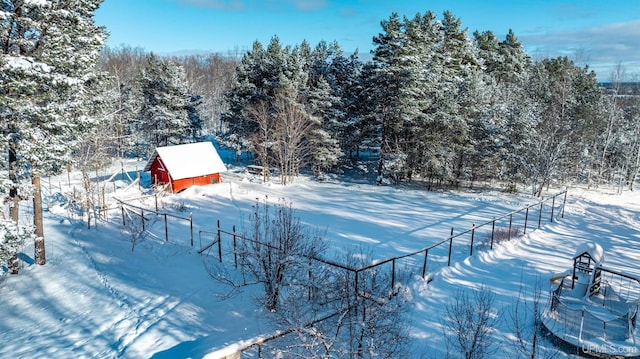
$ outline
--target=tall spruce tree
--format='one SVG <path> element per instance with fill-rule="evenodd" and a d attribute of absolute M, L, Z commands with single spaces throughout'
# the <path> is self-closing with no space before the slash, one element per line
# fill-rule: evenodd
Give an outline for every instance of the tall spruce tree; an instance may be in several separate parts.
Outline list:
<path fill-rule="evenodd" d="M 3 63 L 0 79 L 0 106 L 4 124 L 3 133 L 9 139 L 7 147 L 12 186 L 10 192 L 16 213 L 21 182 L 19 167 L 31 178 L 33 192 L 21 191 L 22 195 L 33 194 L 35 236 L 35 262 L 42 265 L 46 263 L 40 185 L 40 176 L 58 172 L 72 162 L 71 154 L 86 128 L 92 126 L 95 120 L 86 110 L 88 87 L 94 87 L 99 78 L 95 67 L 105 36 L 104 29 L 95 25 L 92 17 L 102 0 L 36 1 L 15 1 L 3 0 L 0 4 L 0 11 L 4 14 L 0 20 L 0 38 L 3 57 Z"/>
<path fill-rule="evenodd" d="M 147 58 L 147 63 L 140 76 L 140 84 L 144 101 L 140 113 L 140 129 L 143 133 L 149 146 L 148 153 L 153 147 L 173 145 L 184 143 L 188 136 L 192 133 L 190 116 L 192 112 L 190 108 L 194 107 L 186 83 L 184 70 L 180 66 L 169 60 L 162 59 L 151 53 Z"/>
<path fill-rule="evenodd" d="M 341 50 L 337 43 L 328 44 L 322 40 L 311 52 L 305 40 L 300 48 L 300 54 L 307 65 L 306 69 L 308 81 L 302 90 L 305 107 L 310 115 L 313 122 L 313 127 L 308 135 L 310 150 L 310 163 L 314 174 L 318 175 L 336 165 L 342 155 L 339 143 L 339 137 L 342 133 L 339 114 L 336 106 L 339 102 L 339 98 L 334 95 L 335 81 L 332 77 L 331 69 L 332 61 Z"/>
<path fill-rule="evenodd" d="M 370 110 L 379 113 L 378 119 L 381 137 L 380 142 L 380 157 L 378 167 L 378 176 L 381 179 L 386 176 L 394 181 L 401 179 L 406 168 L 407 153 L 405 151 L 406 143 L 403 129 L 406 121 L 411 121 L 414 117 L 416 108 L 409 103 L 413 99 L 407 96 L 411 90 L 410 84 L 415 84 L 415 68 L 409 58 L 405 56 L 406 35 L 403 22 L 397 13 L 393 13 L 388 19 L 381 22 L 383 32 L 372 39 L 376 46 L 372 52 L 374 65 L 370 85 L 384 91 L 373 92 L 381 96 L 377 100 L 378 105 Z"/>

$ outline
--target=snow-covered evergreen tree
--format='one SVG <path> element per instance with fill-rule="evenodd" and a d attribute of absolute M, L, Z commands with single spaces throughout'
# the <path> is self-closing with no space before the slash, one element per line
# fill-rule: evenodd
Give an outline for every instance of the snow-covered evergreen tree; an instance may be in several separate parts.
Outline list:
<path fill-rule="evenodd" d="M 185 74 L 182 67 L 169 60 L 164 60 L 153 54 L 150 54 L 140 76 L 140 85 L 144 101 L 139 115 L 140 121 L 138 130 L 142 132 L 150 151 L 157 146 L 166 146 L 184 143 L 193 132 L 191 127 L 194 105 L 186 83 Z"/>
<path fill-rule="evenodd" d="M 534 65 L 532 75 L 527 87 L 528 94 L 539 107 L 539 119 L 536 125 L 538 135 L 535 139 L 536 143 L 528 159 L 531 171 L 529 176 L 534 194 L 540 195 L 543 188 L 552 180 L 564 180 L 583 169 L 577 168 L 582 156 L 588 153 L 589 143 L 595 141 L 593 137 L 589 139 L 586 123 L 594 125 L 597 121 L 600 92 L 594 73 L 586 68 L 581 68 L 565 57 L 546 59 Z"/>
<path fill-rule="evenodd" d="M 346 155 L 351 159 L 357 159 L 360 146 L 365 135 L 361 124 L 363 108 L 358 100 L 362 93 L 362 88 L 361 75 L 363 64 L 358 59 L 359 54 L 357 50 L 351 55 L 347 57 L 341 52 L 337 54 L 332 60 L 329 78 L 333 95 L 336 100 L 333 104 L 332 109 L 334 121 L 331 125 L 334 135 L 339 141 L 341 152 Z"/>
<path fill-rule="evenodd" d="M 328 46 L 326 42 L 322 41 L 310 52 L 304 41 L 299 52 L 305 65 L 308 81 L 303 87 L 301 100 L 311 117 L 313 127 L 308 135 L 310 154 L 310 163 L 314 173 L 318 175 L 336 165 L 342 154 L 339 144 L 339 137 L 342 133 L 342 126 L 334 105 L 340 100 L 334 94 L 331 81 L 331 66 L 333 57 L 341 51 L 338 45 L 334 43 Z"/>
<path fill-rule="evenodd" d="M 39 264 L 45 264 L 44 233 L 42 225 L 42 204 L 40 190 L 40 175 L 58 172 L 72 162 L 71 154 L 78 144 L 84 130 L 95 123 L 95 119 L 87 112 L 88 88 L 94 87 L 99 78 L 95 66 L 105 37 L 104 29 L 93 24 L 93 15 L 102 0 L 44 1 L 5 1 L 0 2 L 0 38 L 3 57 L 3 64 L 0 73 L 0 107 L 4 123 L 11 124 L 2 129 L 8 139 L 9 167 L 19 166 L 28 169 L 34 188 L 34 222 L 36 229 L 35 261 Z M 16 198 L 21 179 L 14 176 L 11 194 Z"/>

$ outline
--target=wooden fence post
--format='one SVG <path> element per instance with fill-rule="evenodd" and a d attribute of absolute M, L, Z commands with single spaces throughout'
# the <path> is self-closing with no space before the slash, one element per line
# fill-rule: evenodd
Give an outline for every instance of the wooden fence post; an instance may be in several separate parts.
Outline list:
<path fill-rule="evenodd" d="M 141 219 L 142 227 L 142 231 L 145 231 L 144 213 L 144 212 L 143 208 L 142 210 L 141 208 Z"/>
<path fill-rule="evenodd" d="M 124 206 L 122 203 L 121 206 L 122 216 L 123 226 L 126 226 L 125 213 Z"/>
<path fill-rule="evenodd" d="M 529 209 L 529 207 L 526 208 L 525 218 L 524 229 L 523 234 L 526 234 L 527 225 L 528 221 Z"/>

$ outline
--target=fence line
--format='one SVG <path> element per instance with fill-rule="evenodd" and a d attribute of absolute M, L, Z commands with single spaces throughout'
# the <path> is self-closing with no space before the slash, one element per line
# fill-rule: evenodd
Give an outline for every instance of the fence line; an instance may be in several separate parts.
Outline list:
<path fill-rule="evenodd" d="M 491 237 L 489 246 L 492 250 L 495 240 L 496 226 L 496 222 L 509 218 L 508 236 L 507 240 L 511 240 L 514 223 L 513 219 L 514 215 L 525 212 L 524 229 L 524 234 L 526 234 L 530 209 L 536 207 L 538 213 L 537 224 L 537 229 L 541 228 L 544 202 L 552 201 L 550 218 L 550 222 L 554 221 L 556 197 L 563 195 L 563 201 L 561 207 L 561 218 L 564 218 L 564 210 L 566 203 L 567 190 L 564 190 L 538 202 L 476 225 L 475 223 L 469 228 L 454 235 L 454 228 L 451 228 L 451 235 L 445 239 L 426 247 L 416 251 L 386 259 L 360 268 L 353 268 L 319 257 L 310 257 L 310 259 L 344 270 L 355 273 L 355 291 L 358 292 L 359 288 L 359 273 L 379 267 L 386 264 L 391 263 L 391 288 L 394 289 L 396 278 L 396 262 L 403 259 L 423 255 L 421 270 L 421 278 L 426 279 L 429 252 L 448 244 L 447 262 L 447 266 L 451 265 L 454 248 L 454 240 L 470 234 L 471 236 L 468 255 L 465 258 L 473 255 L 474 241 L 477 230 L 484 227 L 491 225 Z M 239 239 L 255 242 L 253 239 L 247 238 L 236 232 L 235 224 L 232 231 L 228 231 L 221 228 L 218 220 L 216 234 L 217 232 L 216 242 L 210 244 L 207 248 L 201 248 L 200 253 L 209 248 L 215 243 L 218 245 L 219 259 L 222 263 L 222 241 L 221 234 L 233 236 L 234 260 L 236 268 L 237 266 L 236 240 Z M 259 243 L 268 246 L 268 244 Z M 279 249 L 275 247 L 271 249 Z"/>
<path fill-rule="evenodd" d="M 148 215 L 150 213 L 164 218 L 165 241 L 169 242 L 169 234 L 168 221 L 169 217 L 181 220 L 189 221 L 190 231 L 190 243 L 192 247 L 194 245 L 193 224 L 193 213 L 191 212 L 188 218 L 165 212 L 161 212 L 157 210 L 157 195 L 156 198 L 156 210 L 149 209 L 129 204 L 119 199 L 115 198 L 120 204 L 122 216 L 122 225 L 126 227 L 126 219 L 125 210 L 127 214 L 135 214 L 141 218 L 141 229 L 145 232 L 145 221 L 150 219 L 145 217 L 145 211 Z M 129 208 L 138 210 L 138 212 L 131 210 L 130 212 Z M 141 198 L 152 197 L 150 196 L 146 196 Z"/>
<path fill-rule="evenodd" d="M 371 270 L 391 262 L 391 288 L 395 287 L 397 261 L 413 257 L 423 256 L 420 274 L 422 278 L 426 278 L 429 261 L 429 253 L 448 245 L 446 265 L 450 267 L 454 253 L 454 240 L 470 234 L 469 252 L 464 258 L 473 255 L 476 232 L 480 229 L 491 225 L 491 233 L 489 246 L 492 250 L 495 242 L 496 222 L 509 218 L 509 222 L 506 240 L 511 240 L 514 227 L 514 216 L 524 212 L 524 224 L 523 235 L 527 232 L 531 209 L 536 207 L 538 215 L 537 222 L 537 228 L 541 228 L 543 213 L 543 207 L 546 202 L 551 201 L 551 211 L 549 220 L 553 223 L 555 214 L 556 198 L 563 195 L 560 214 L 563 219 L 566 204 L 567 190 L 565 190 L 543 199 L 538 202 L 484 222 L 477 224 L 473 223 L 471 227 L 458 233 L 454 234 L 454 228 L 451 228 L 450 236 L 434 244 L 415 251 L 383 260 L 360 268 L 351 268 L 345 265 L 319 257 L 312 257 L 311 259 L 355 274 L 355 291 L 359 289 L 358 285 L 359 273 L 367 270 Z M 164 218 L 165 236 L 165 241 L 169 241 L 168 217 L 189 221 L 190 225 L 190 245 L 194 246 L 193 221 L 193 216 L 191 212 L 188 218 L 165 212 L 158 212 L 157 194 L 156 196 L 144 196 L 139 198 L 155 197 L 156 210 L 148 209 L 130 204 L 116 198 L 121 206 L 123 226 L 127 225 L 125 212 L 139 216 L 141 220 L 142 230 L 145 230 L 145 213 L 152 213 Z M 222 262 L 222 234 L 230 235 L 233 239 L 234 267 L 237 267 L 237 239 L 253 241 L 237 232 L 234 224 L 231 232 L 221 228 L 219 219 L 215 232 L 199 230 L 198 235 L 200 247 L 197 253 L 201 254 L 217 244 L 219 262 Z M 215 235 L 215 240 L 203 246 L 202 241 L 202 234 Z"/>
<path fill-rule="evenodd" d="M 556 197 L 563 195 L 563 199 L 561 211 L 561 218 L 564 218 L 564 210 L 566 203 L 567 189 L 545 199 L 541 199 L 538 203 L 532 204 L 504 215 L 482 223 L 478 225 L 473 224 L 471 228 L 455 234 L 453 227 L 451 230 L 451 235 L 447 238 L 437 243 L 416 251 L 384 260 L 356 270 L 359 272 L 375 268 L 391 262 L 392 268 L 392 277 L 391 289 L 395 284 L 396 261 L 406 258 L 424 254 L 424 258 L 422 266 L 421 277 L 425 280 L 427 269 L 429 251 L 444 245 L 448 242 L 449 248 L 448 247 L 447 266 L 451 266 L 451 260 L 453 252 L 453 240 L 468 234 L 471 234 L 468 257 L 473 255 L 473 251 L 475 232 L 480 228 L 487 226 L 491 223 L 491 235 L 490 248 L 493 249 L 496 222 L 504 219 L 509 218 L 508 240 L 510 241 L 513 227 L 513 216 L 524 211 L 525 212 L 524 233 L 526 233 L 527 224 L 529 219 L 529 210 L 534 207 L 539 207 L 537 228 L 541 228 L 543 207 L 544 203 L 551 199 L 552 203 L 550 218 L 551 223 L 554 219 L 555 201 Z"/>
<path fill-rule="evenodd" d="M 359 268 L 351 268 L 345 265 L 319 257 L 313 256 L 307 258 L 354 274 L 354 294 L 368 299 L 367 293 L 361 293 L 359 285 L 360 273 L 391 263 L 391 290 L 395 288 L 397 265 L 397 261 L 423 255 L 421 270 L 421 278 L 426 278 L 430 252 L 448 246 L 447 261 L 447 266 L 451 265 L 454 248 L 453 244 L 454 240 L 470 234 L 469 252 L 465 257 L 473 256 L 474 241 L 478 230 L 491 225 L 491 233 L 489 248 L 493 250 L 496 230 L 496 222 L 509 219 L 507 235 L 507 240 L 511 239 L 514 222 L 514 216 L 524 212 L 524 227 L 523 234 L 526 234 L 530 218 L 531 209 L 536 209 L 538 214 L 537 225 L 538 230 L 542 226 L 543 208 L 545 202 L 551 201 L 551 211 L 549 221 L 553 223 L 555 214 L 556 198 L 563 195 L 560 211 L 560 217 L 564 218 L 567 194 L 567 189 L 538 202 L 476 225 L 474 222 L 470 228 L 454 235 L 454 228 L 451 228 L 450 236 L 436 243 L 416 251 L 387 259 Z M 247 238 L 237 232 L 234 224 L 230 232 L 221 228 L 220 221 L 218 219 L 216 231 L 198 230 L 198 237 L 200 248 L 197 253 L 201 254 L 217 245 L 218 258 L 219 262 L 223 262 L 222 249 L 222 234 L 231 236 L 233 241 L 234 267 L 238 267 L 237 239 L 259 243 L 277 250 L 279 248 Z M 125 226 L 125 212 L 140 215 L 143 231 L 145 227 L 145 211 L 164 217 L 165 229 L 165 240 L 169 240 L 167 216 L 190 221 L 190 232 L 191 246 L 194 246 L 193 229 L 193 217 L 192 212 L 188 218 L 158 211 L 156 195 L 156 211 L 129 204 L 117 199 L 121 206 L 123 222 Z M 239 358 L 242 352 L 257 347 L 259 356 L 261 358 L 262 346 L 268 342 L 289 333 L 283 332 L 262 339 L 236 351 L 234 355 Z M 203 244 L 203 235 L 212 235 L 215 239 L 209 243 Z M 313 289 L 309 288 L 309 297 Z"/>

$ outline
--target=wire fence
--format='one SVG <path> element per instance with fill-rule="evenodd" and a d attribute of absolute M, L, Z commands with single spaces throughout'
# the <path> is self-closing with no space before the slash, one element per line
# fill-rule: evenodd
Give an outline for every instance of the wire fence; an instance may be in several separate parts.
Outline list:
<path fill-rule="evenodd" d="M 394 288 L 399 275 L 418 275 L 424 279 L 430 280 L 429 273 L 433 273 L 442 268 L 463 260 L 482 250 L 492 249 L 496 243 L 517 238 L 536 228 L 540 228 L 546 218 L 552 223 L 558 216 L 563 219 L 567 192 L 564 190 L 536 203 L 484 222 L 478 224 L 474 224 L 469 228 L 456 234 L 452 227 L 450 236 L 434 244 L 416 251 L 382 260 L 360 268 L 353 268 L 333 261 L 318 257 L 309 258 L 315 261 L 334 267 L 353 272 L 355 280 L 355 291 L 359 291 L 359 278 L 363 272 L 371 270 L 381 270 L 383 266 L 388 268 L 390 275 L 390 289 Z M 223 252 L 234 256 L 234 263 L 237 268 L 238 258 L 237 248 L 239 240 L 251 240 L 238 233 L 234 224 L 231 231 L 222 229 L 218 219 L 216 232 L 199 231 L 199 235 L 201 248 L 198 253 L 202 253 L 217 245 L 218 261 L 223 262 Z M 223 237 L 232 240 L 232 244 L 228 245 L 223 244 Z M 210 240 L 203 243 L 203 235 L 208 236 Z"/>
<path fill-rule="evenodd" d="M 354 268 L 328 259 L 317 257 L 308 257 L 309 260 L 318 263 L 318 267 L 327 266 L 333 270 L 344 271 L 345 277 L 353 279 L 354 294 L 366 297 L 367 284 L 360 284 L 363 278 L 369 278 L 377 272 L 389 273 L 382 278 L 389 278 L 389 290 L 393 291 L 397 283 L 404 281 L 410 277 L 420 276 L 424 280 L 430 281 L 434 273 L 443 268 L 465 259 L 483 250 L 491 250 L 498 243 L 514 239 L 542 226 L 543 221 L 554 222 L 558 217 L 563 218 L 566 203 L 567 189 L 540 201 L 504 215 L 477 224 L 473 223 L 470 227 L 457 233 L 451 227 L 450 236 L 434 244 L 413 252 L 386 259 L 358 268 Z M 127 219 L 139 218 L 140 229 L 144 231 L 148 230 L 146 223 L 154 220 L 163 219 L 165 241 L 170 241 L 170 237 L 189 238 L 190 245 L 194 247 L 194 226 L 192 213 L 187 217 L 159 211 L 156 197 L 154 210 L 119 201 L 123 226 L 127 226 Z M 198 230 L 197 235 L 199 248 L 198 254 L 212 256 L 220 263 L 238 268 L 242 262 L 239 251 L 240 241 L 255 241 L 238 232 L 234 224 L 230 230 L 223 229 L 219 220 L 214 231 Z M 287 333 L 280 334 L 262 339 L 258 342 L 247 343 L 243 348 L 235 348 L 234 357 L 240 358 L 241 353 L 262 357 L 265 344 Z M 183 227 L 187 221 L 189 230 L 179 232 L 175 229 L 170 234 L 170 229 Z M 181 222 L 182 226 L 169 226 L 171 221 Z M 313 288 L 309 287 L 309 299 L 314 295 Z M 314 275 L 309 270 L 309 276 Z"/>
<path fill-rule="evenodd" d="M 310 259 L 333 267 L 353 272 L 355 280 L 355 291 L 359 290 L 359 278 L 363 272 L 373 270 L 387 270 L 390 274 L 390 288 L 394 288 L 399 275 L 407 276 L 419 276 L 430 281 L 430 274 L 453 263 L 460 262 L 480 251 L 492 249 L 498 243 L 519 237 L 534 229 L 540 228 L 544 221 L 554 222 L 558 217 L 563 218 L 566 203 L 567 189 L 530 205 L 498 217 L 476 224 L 457 233 L 451 227 L 450 236 L 436 243 L 413 252 L 385 259 L 360 268 L 353 268 L 324 258 L 314 257 Z M 191 246 L 194 246 L 194 231 L 193 214 L 189 213 L 188 217 L 160 211 L 155 197 L 155 209 L 144 208 L 119 200 L 123 227 L 133 218 L 137 218 L 142 231 L 148 231 L 153 227 L 156 232 L 158 226 L 149 224 L 162 220 L 164 226 L 160 233 L 155 233 L 157 237 L 169 242 L 171 238 L 179 238 L 183 244 L 187 238 Z M 224 254 L 233 256 L 234 267 L 238 265 L 238 240 L 250 240 L 237 231 L 234 224 L 231 230 L 222 229 L 219 219 L 215 231 L 198 230 L 199 254 L 214 254 L 222 263 Z M 175 222 L 182 225 L 170 225 Z"/>
<path fill-rule="evenodd" d="M 134 205 L 119 200 L 122 222 L 122 226 L 126 227 L 129 221 L 135 221 L 134 226 L 139 226 L 139 230 L 151 233 L 152 230 L 157 231 L 155 223 L 161 220 L 164 224 L 163 229 L 158 233 L 153 233 L 159 238 L 163 238 L 167 243 L 172 238 L 177 238 L 181 242 L 188 239 L 191 246 L 194 246 L 194 231 L 193 214 L 190 212 L 188 217 L 166 212 L 158 211 L 158 204 L 156 196 L 155 206 L 155 210 Z M 155 196 L 146 196 L 150 198 Z M 186 222 L 188 225 L 185 229 Z"/>

